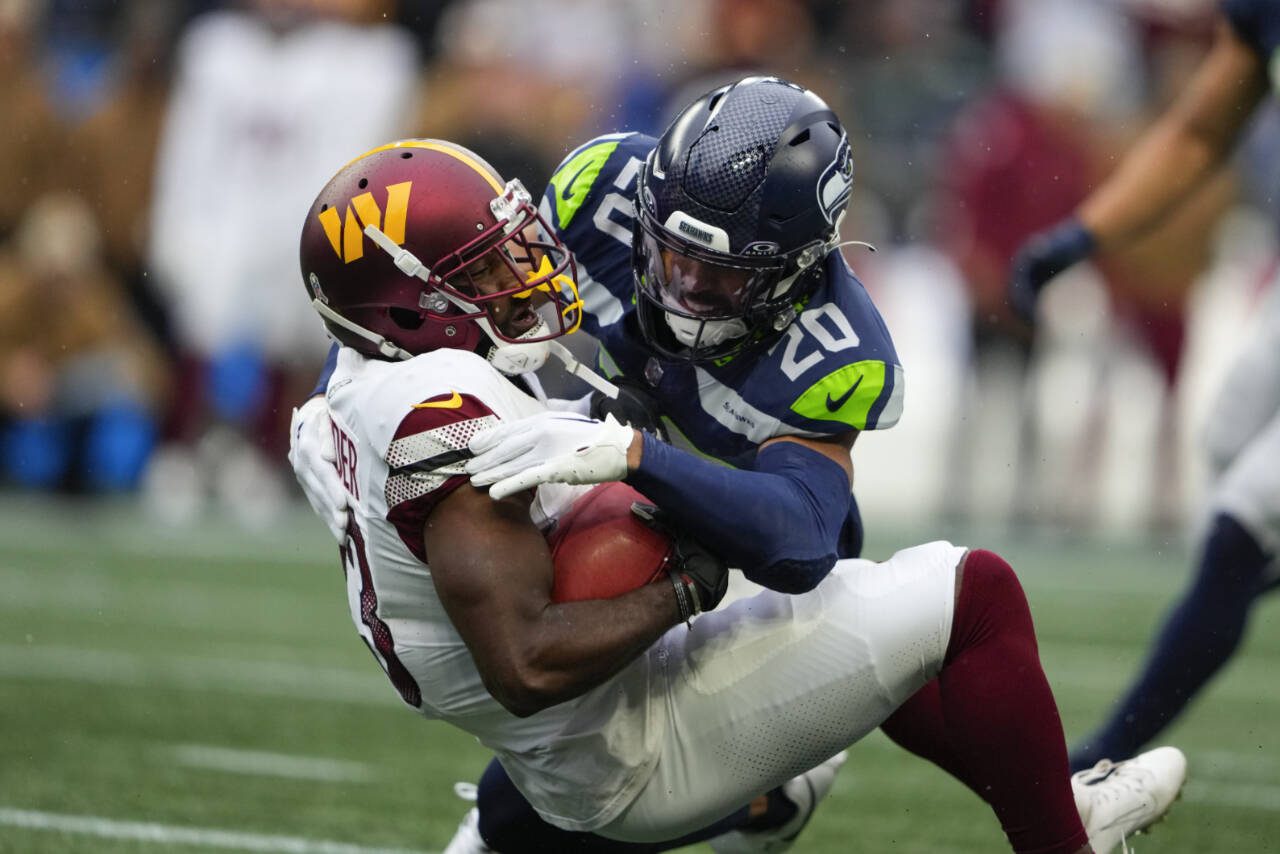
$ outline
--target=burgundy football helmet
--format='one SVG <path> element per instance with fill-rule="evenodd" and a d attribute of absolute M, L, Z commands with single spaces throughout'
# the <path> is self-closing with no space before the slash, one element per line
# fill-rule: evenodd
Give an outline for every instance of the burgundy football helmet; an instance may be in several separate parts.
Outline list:
<path fill-rule="evenodd" d="M 493 168 L 470 150 L 441 140 L 413 139 L 394 142 L 369 151 L 344 166 L 322 189 L 307 215 L 300 241 L 301 272 L 310 297 L 334 339 L 372 357 L 404 359 L 440 348 L 464 349 L 485 353 L 487 342 L 524 344 L 552 339 L 576 330 L 581 321 L 582 304 L 578 297 L 572 256 L 540 216 L 528 193 L 517 179 L 504 183 Z M 526 329 L 512 336 L 501 330 L 492 310 L 508 299 L 532 299 L 531 305 L 546 306 L 535 323 L 526 315 Z"/>

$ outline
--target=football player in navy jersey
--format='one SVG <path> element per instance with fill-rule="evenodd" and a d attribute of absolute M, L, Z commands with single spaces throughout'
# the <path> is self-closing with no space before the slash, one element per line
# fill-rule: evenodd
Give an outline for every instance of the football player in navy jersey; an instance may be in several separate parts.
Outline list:
<path fill-rule="evenodd" d="M 1218 396 L 1205 436 L 1214 475 L 1210 523 L 1199 547 L 1199 563 L 1192 582 L 1167 617 L 1144 668 L 1105 723 L 1072 751 L 1072 768 L 1087 768 L 1106 755 L 1130 755 L 1170 724 L 1237 650 L 1254 604 L 1278 579 L 1275 557 L 1280 546 L 1280 320 L 1280 288 L 1272 287 L 1257 319 L 1256 332 L 1246 343 Z M 1038 293 L 1056 274 L 1087 257 L 1128 243 L 1179 209 L 1196 188 L 1224 164 L 1254 112 L 1277 83 L 1276 51 L 1280 50 L 1280 0 L 1224 0 L 1213 46 L 1183 94 L 1136 144 L 1114 174 L 1081 204 L 1074 216 L 1050 230 L 1032 237 L 1014 260 L 1009 296 L 1016 309 L 1030 320 Z"/>
<path fill-rule="evenodd" d="M 848 139 L 838 119 L 815 94 L 775 78 L 749 78 L 707 94 L 684 111 L 658 141 L 635 133 L 601 137 L 572 152 L 555 174 L 540 206 L 550 229 L 576 258 L 584 327 L 601 343 L 600 366 L 624 388 L 619 399 L 594 396 L 498 425 L 471 440 L 470 480 L 500 502 L 540 484 L 628 481 L 669 513 L 690 523 L 751 579 L 803 603 L 842 581 L 823 584 L 838 558 L 856 554 L 860 544 L 849 451 L 859 431 L 892 426 L 902 410 L 902 371 L 881 317 L 837 250 L 839 223 L 853 178 Z M 1047 683 L 1037 677 L 1005 691 L 996 672 L 1038 673 L 1030 621 L 1019 618 L 1010 645 L 984 650 L 972 665 L 991 674 L 977 695 L 967 690 L 977 683 L 931 680 L 882 725 L 894 740 L 950 771 L 993 805 L 1016 850 L 1085 850 L 1073 808 L 1083 813 L 1088 838 L 1102 851 L 1163 812 L 1180 784 L 1182 771 L 1164 758 L 1122 764 L 1097 780 L 1074 780 L 1075 805 L 1064 789 L 1042 783 L 1065 777 L 1065 755 L 1058 757 L 1057 715 Z M 543 820 L 495 761 L 480 780 L 478 806 L 447 851 L 516 850 L 653 851 L 671 847 L 662 843 L 634 844 L 569 833 Z M 785 850 L 831 784 L 836 765 L 829 761 L 762 796 L 737 816 L 737 827 L 711 842 L 720 851 Z M 308 497 L 334 528 L 345 514 L 319 451 L 324 400 L 315 398 L 295 418 L 293 463 Z M 984 585 L 984 576 L 1012 577 L 1004 563 L 965 568 L 961 594 L 968 612 L 1023 613 L 1021 593 Z M 938 554 L 931 548 L 903 557 L 905 572 L 929 572 Z M 1124 788 L 1126 819 L 1115 823 L 1114 805 L 1093 808 Z M 619 422 L 663 427 L 671 444 Z M 760 603 L 792 600 L 769 593 Z"/>
<path fill-rule="evenodd" d="M 749 78 L 709 93 L 684 110 L 659 141 L 641 134 L 617 134 L 594 139 L 570 154 L 553 175 L 540 210 L 577 259 L 586 331 L 600 343 L 600 366 L 606 376 L 626 378 L 622 405 L 597 397 L 594 414 L 633 415 L 635 398 L 651 399 L 671 444 L 647 434 L 633 483 L 670 513 L 698 518 L 703 536 L 734 544 L 727 558 L 761 585 L 789 593 L 811 589 L 838 558 L 858 555 L 862 533 L 851 489 L 850 449 L 859 431 L 891 427 L 902 413 L 903 373 L 885 323 L 837 249 L 840 219 L 851 189 L 853 167 L 848 138 L 833 111 L 813 93 L 775 78 Z M 588 424 L 554 414 L 536 423 L 510 426 L 520 440 L 504 444 L 494 435 L 472 467 L 477 485 L 494 484 L 496 496 L 554 479 L 581 482 L 582 474 L 557 471 L 547 452 L 561 441 L 578 448 Z"/>

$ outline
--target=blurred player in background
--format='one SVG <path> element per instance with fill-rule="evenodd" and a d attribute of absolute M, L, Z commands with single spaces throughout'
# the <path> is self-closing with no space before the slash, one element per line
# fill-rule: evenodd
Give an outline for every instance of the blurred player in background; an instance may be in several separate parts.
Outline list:
<path fill-rule="evenodd" d="M 553 178 L 542 206 L 550 228 L 578 257 L 586 328 L 602 342 L 602 363 L 609 373 L 635 378 L 620 402 L 586 398 L 578 405 L 654 423 L 654 410 L 686 447 L 744 468 L 726 467 L 617 425 L 566 412 L 539 413 L 478 444 L 487 454 L 473 466 L 478 484 L 495 483 L 495 500 L 538 482 L 628 479 L 677 518 L 698 520 L 699 535 L 723 544 L 731 561 L 761 583 L 795 595 L 819 591 L 838 554 L 856 553 L 858 541 L 848 450 L 858 430 L 890 425 L 900 409 L 901 375 L 883 322 L 834 247 L 852 170 L 847 138 L 834 114 L 812 93 L 773 78 L 750 78 L 710 93 L 687 109 L 659 141 L 630 133 L 596 139 L 571 154 Z M 1056 712 L 1046 687 L 1018 695 L 1033 707 L 1015 714 L 1039 733 L 1029 754 L 994 744 L 1018 729 L 967 722 L 965 688 L 950 692 L 944 679 L 931 682 L 886 728 L 897 741 L 944 766 L 994 805 L 1016 848 L 1050 829 L 1021 819 L 1039 779 L 1066 779 L 1055 752 Z M 493 765 L 481 783 L 479 821 L 484 837 L 498 848 L 563 850 L 568 842 L 542 809 L 531 806 L 500 765 Z M 333 528 L 341 527 L 349 488 L 330 495 L 333 468 L 316 457 L 325 403 L 316 401 L 295 421 L 295 467 L 314 504 Z M 784 813 L 783 830 L 806 819 L 815 799 L 777 790 L 759 806 L 766 815 Z M 1139 762 L 1106 777 L 1128 786 L 1151 773 Z M 783 843 L 776 832 L 741 841 L 744 851 Z M 483 850 L 473 828 L 471 839 L 456 839 L 450 851 Z M 1082 809 L 1110 787 L 1091 788 L 1081 781 Z M 1158 803 L 1140 788 L 1130 793 L 1145 800 L 1149 820 Z M 555 453 L 562 447 L 592 447 L 585 457 Z M 997 716 L 1013 711 L 994 701 L 980 705 Z M 1110 845 L 1126 830 L 1113 826 Z"/>
<path fill-rule="evenodd" d="M 175 51 L 175 71 L 156 155 L 148 264 L 170 309 L 178 358 L 175 404 L 165 431 L 168 441 L 153 460 L 145 485 L 150 509 L 171 523 L 194 520 L 210 491 L 243 524 L 262 527 L 280 511 L 284 487 L 274 462 L 282 452 L 284 401 L 303 393 L 312 365 L 326 349 L 310 315 L 291 295 L 292 259 L 263 234 L 292 234 L 297 213 L 339 160 L 409 129 L 404 103 L 413 102 L 419 63 L 410 35 L 384 18 L 392 5 L 384 0 L 245 0 L 201 16 L 185 29 Z"/>
<path fill-rule="evenodd" d="M 1254 601 L 1276 581 L 1274 558 L 1280 542 L 1280 289 L 1272 288 L 1257 319 L 1257 325 L 1221 390 L 1206 436 L 1214 478 L 1212 519 L 1202 543 L 1196 578 L 1168 617 L 1144 669 L 1102 728 L 1084 740 L 1072 754 L 1073 768 L 1085 768 L 1106 755 L 1128 755 L 1147 743 L 1175 718 L 1238 648 Z M 1125 246 L 1180 210 L 1199 188 L 1219 171 L 1276 78 L 1272 58 L 1280 43 L 1280 0 L 1226 0 L 1212 49 L 1184 93 L 1136 145 L 1113 176 L 1089 196 L 1068 220 L 1028 241 L 1014 262 L 1010 298 L 1017 310 L 1030 318 L 1038 292 L 1059 272 L 1088 257 Z"/>
<path fill-rule="evenodd" d="M 1207 183 L 1181 213 L 1100 264 L 1092 298 L 1109 305 L 1092 327 L 1070 312 L 1032 331 L 1010 311 L 1006 294 L 1009 264 L 1025 239 L 1067 217 L 1113 168 L 1117 154 L 1128 148 L 1148 109 L 1146 77 L 1151 89 L 1180 91 L 1194 63 L 1184 59 L 1191 39 L 1171 24 L 1144 43 L 1142 27 L 1126 4 L 1051 0 L 1007 0 L 1002 4 L 993 50 L 999 85 L 964 109 L 948 138 L 939 174 L 939 240 L 963 272 L 973 303 L 973 391 L 958 403 L 967 410 L 957 414 L 949 511 L 963 518 L 998 511 L 1024 523 L 1084 524 L 1107 516 L 1107 454 L 1135 429 L 1147 434 L 1133 451 L 1135 491 L 1152 499 L 1134 502 L 1133 515 L 1167 521 L 1177 496 L 1176 433 L 1172 402 L 1183 350 L 1186 293 L 1208 263 L 1215 222 L 1231 197 L 1232 182 L 1224 175 Z M 1156 403 L 1144 406 L 1142 425 L 1115 401 L 1127 372 L 1139 366 L 1164 378 Z M 1078 407 L 1050 412 L 1048 402 L 1078 384 L 1088 384 Z M 1072 303 L 1080 313 L 1088 302 L 1083 296 Z M 1152 58 L 1147 76 L 1144 49 Z"/>

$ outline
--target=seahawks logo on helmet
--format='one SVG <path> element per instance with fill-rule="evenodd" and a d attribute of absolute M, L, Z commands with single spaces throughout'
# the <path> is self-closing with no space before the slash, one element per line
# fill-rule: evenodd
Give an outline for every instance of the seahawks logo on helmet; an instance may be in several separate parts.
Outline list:
<path fill-rule="evenodd" d="M 842 137 L 834 159 L 824 170 L 819 179 L 817 186 L 817 195 L 819 204 L 828 223 L 833 225 L 848 199 L 852 188 L 853 164 L 850 146 L 847 137 Z"/>

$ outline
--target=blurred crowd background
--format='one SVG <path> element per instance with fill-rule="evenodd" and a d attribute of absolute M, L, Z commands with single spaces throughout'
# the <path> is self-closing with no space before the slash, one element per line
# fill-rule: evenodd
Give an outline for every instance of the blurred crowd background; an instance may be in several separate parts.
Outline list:
<path fill-rule="evenodd" d="M 303 294 L 296 261 L 301 218 L 321 184 L 348 159 L 393 137 L 440 136 L 468 145 L 537 192 L 568 150 L 598 133 L 632 129 L 657 134 L 677 108 L 708 88 L 748 72 L 776 73 L 813 88 L 840 113 L 853 139 L 856 189 L 845 236 L 874 243 L 880 251 L 844 250 L 885 314 L 908 373 L 906 416 L 894 430 L 861 438 L 855 452 L 857 490 L 868 518 L 1174 530 L 1192 516 L 1199 497 L 1195 436 L 1212 389 L 1274 267 L 1280 121 L 1265 113 L 1231 168 L 1203 190 L 1193 210 L 1138 245 L 1051 286 L 1035 333 L 1012 319 L 1003 299 L 1008 259 L 1024 237 L 1066 215 L 1184 83 L 1207 46 L 1215 12 L 1212 0 L 680 0 L 0 0 L 0 473 L 9 489 L 135 495 L 162 522 L 191 522 L 212 509 L 263 526 L 297 497 L 285 461 L 289 412 L 311 388 L 328 343 Z"/>

